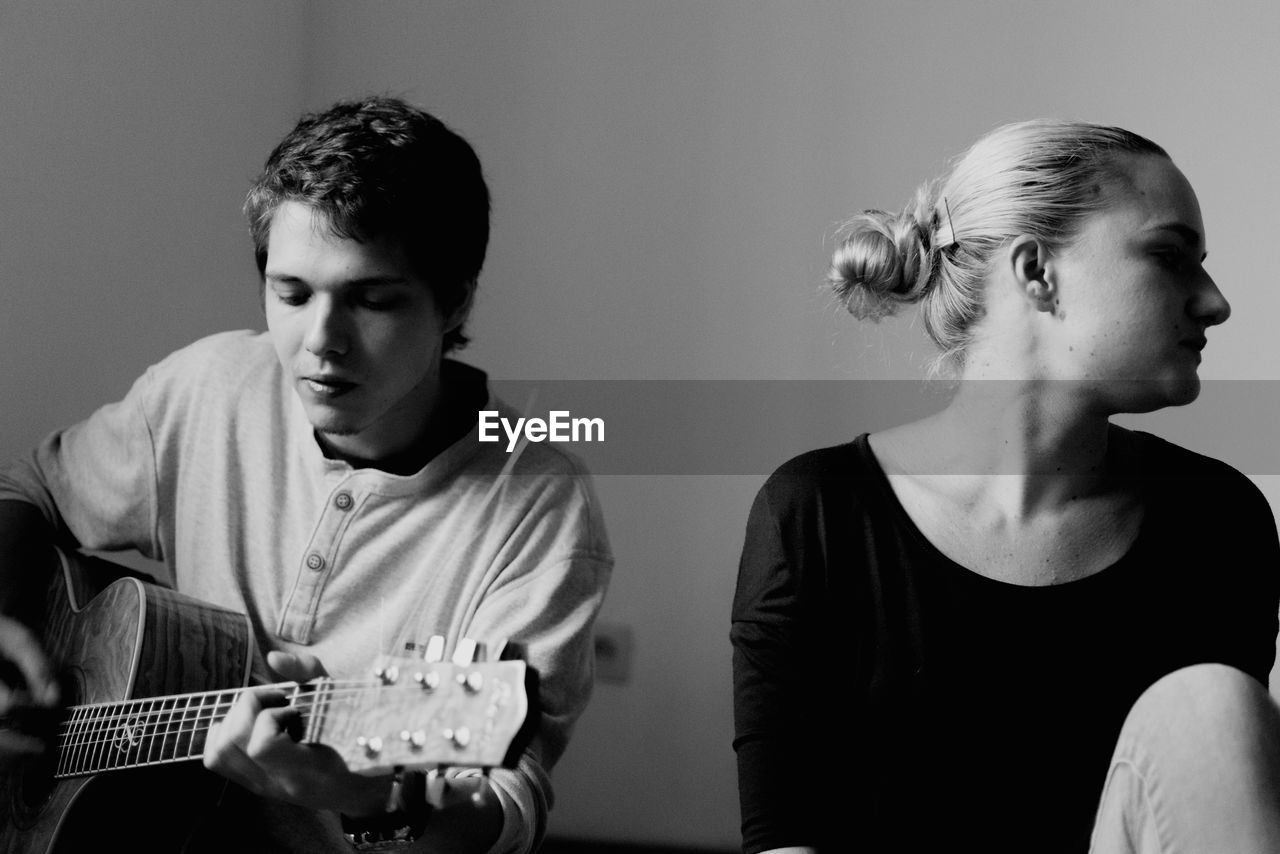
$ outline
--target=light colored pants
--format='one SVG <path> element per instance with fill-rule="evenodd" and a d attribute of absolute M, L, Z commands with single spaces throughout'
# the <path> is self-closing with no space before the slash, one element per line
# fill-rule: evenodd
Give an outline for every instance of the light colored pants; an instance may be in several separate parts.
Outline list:
<path fill-rule="evenodd" d="M 1179 670 L 1157 681 L 1135 703 L 1121 731 L 1100 802 L 1090 849 L 1093 854 L 1277 854 L 1280 850 L 1280 710 L 1266 689 L 1251 677 L 1224 665 L 1204 664 Z"/>

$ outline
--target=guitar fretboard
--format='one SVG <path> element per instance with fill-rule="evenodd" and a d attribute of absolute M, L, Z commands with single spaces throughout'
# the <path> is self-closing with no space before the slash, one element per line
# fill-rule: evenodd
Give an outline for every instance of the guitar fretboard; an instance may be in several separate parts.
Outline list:
<path fill-rule="evenodd" d="M 198 759 L 203 756 L 207 735 L 211 727 L 223 719 L 246 688 L 224 691 L 196 693 L 71 707 L 60 727 L 57 742 L 58 758 L 54 775 L 58 779 L 88 775 L 110 770 L 136 768 Z M 325 717 L 336 691 L 347 693 L 351 688 L 336 689 L 334 681 L 326 679 L 306 686 L 290 683 L 268 686 L 286 692 L 287 703 L 299 711 L 304 726 L 303 741 L 319 741 Z M 365 682 L 354 690 L 365 690 Z"/>

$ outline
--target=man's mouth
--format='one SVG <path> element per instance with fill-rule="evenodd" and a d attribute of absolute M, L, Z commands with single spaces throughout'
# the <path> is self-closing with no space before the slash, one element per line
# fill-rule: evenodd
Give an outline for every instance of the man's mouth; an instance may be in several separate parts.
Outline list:
<path fill-rule="evenodd" d="M 335 397 L 344 393 L 355 387 L 356 383 L 333 376 L 327 375 L 315 375 L 302 377 L 302 382 L 317 395 L 328 397 Z"/>

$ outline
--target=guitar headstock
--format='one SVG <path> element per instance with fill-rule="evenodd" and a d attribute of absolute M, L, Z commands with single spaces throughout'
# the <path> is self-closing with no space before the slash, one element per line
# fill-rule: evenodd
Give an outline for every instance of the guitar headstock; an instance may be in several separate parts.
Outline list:
<path fill-rule="evenodd" d="M 522 660 L 477 661 L 472 658 L 479 646 L 464 639 L 451 661 L 439 660 L 444 642 L 433 639 L 425 658 L 381 656 L 373 667 L 370 681 L 351 686 L 326 679 L 315 684 L 315 705 L 327 704 L 312 740 L 323 742 L 338 752 L 353 772 L 372 775 L 390 772 L 395 768 L 420 769 L 453 766 L 490 768 L 513 764 L 529 713 L 528 686 L 532 672 Z"/>

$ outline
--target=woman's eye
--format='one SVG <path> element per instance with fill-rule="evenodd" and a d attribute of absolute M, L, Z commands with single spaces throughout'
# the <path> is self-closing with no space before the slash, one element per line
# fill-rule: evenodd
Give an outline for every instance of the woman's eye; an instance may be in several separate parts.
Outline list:
<path fill-rule="evenodd" d="M 1168 269 L 1177 272 L 1185 270 L 1190 264 L 1191 260 L 1186 253 L 1175 250 L 1167 250 L 1165 251 L 1158 251 L 1154 254 L 1160 264 Z"/>

